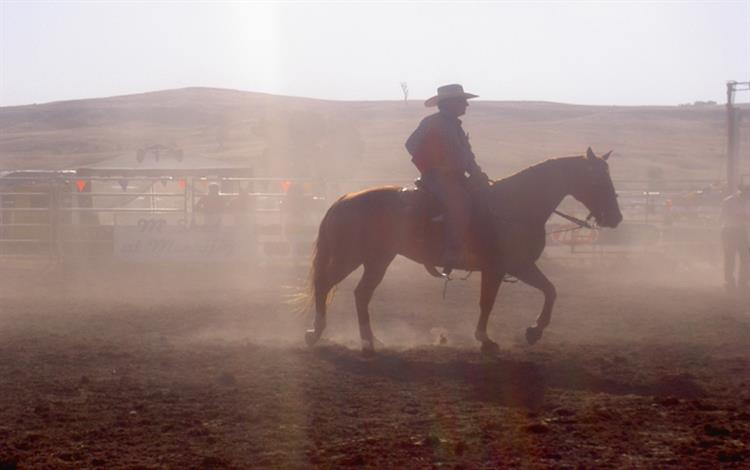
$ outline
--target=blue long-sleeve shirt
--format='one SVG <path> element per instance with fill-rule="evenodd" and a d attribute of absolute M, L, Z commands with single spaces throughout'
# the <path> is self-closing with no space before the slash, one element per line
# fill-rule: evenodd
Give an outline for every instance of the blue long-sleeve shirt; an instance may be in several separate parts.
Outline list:
<path fill-rule="evenodd" d="M 446 114 L 442 112 L 438 112 L 423 119 L 417 128 L 406 141 L 405 147 L 412 156 L 412 161 L 422 174 L 434 170 L 445 173 L 466 173 L 473 174 L 481 170 L 477 164 L 467 135 L 463 130 L 461 121 L 457 118 Z"/>

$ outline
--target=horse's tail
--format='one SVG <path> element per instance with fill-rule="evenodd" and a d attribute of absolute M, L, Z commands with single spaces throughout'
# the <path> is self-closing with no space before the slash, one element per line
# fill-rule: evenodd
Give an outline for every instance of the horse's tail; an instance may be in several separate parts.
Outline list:
<path fill-rule="evenodd" d="M 329 269 L 332 262 L 332 253 L 333 249 L 335 224 L 333 223 L 334 213 L 339 201 L 337 201 L 328 209 L 319 226 L 318 235 L 313 247 L 312 261 L 309 275 L 308 308 L 311 308 L 319 302 L 318 296 L 325 295 L 326 297 L 325 302 L 328 303 L 332 300 L 335 289 L 333 285 L 327 292 L 324 284 L 328 282 L 327 277 Z"/>

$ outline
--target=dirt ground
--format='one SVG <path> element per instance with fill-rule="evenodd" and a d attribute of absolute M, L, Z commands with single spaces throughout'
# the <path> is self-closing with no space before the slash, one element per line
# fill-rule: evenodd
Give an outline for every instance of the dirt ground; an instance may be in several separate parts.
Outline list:
<path fill-rule="evenodd" d="M 477 317 L 479 275 L 449 284 L 444 300 L 442 283 L 429 278 L 419 266 L 397 260 L 372 303 L 373 329 L 383 344 L 372 360 L 360 356 L 352 290 L 357 278 L 346 279 L 332 304 L 325 341 L 311 350 L 304 345 L 303 332 L 312 319 L 296 312 L 294 298 L 305 278 L 305 268 L 263 266 L 249 271 L 210 271 L 198 266 L 178 268 L 100 266 L 83 270 L 38 265 L 3 269 L 0 299 L 0 468 L 381 468 L 740 468 L 750 463 L 750 303 L 723 293 L 715 266 L 690 267 L 651 257 L 649 264 L 634 261 L 567 266 L 550 259 L 543 265 L 560 292 L 552 323 L 539 343 L 531 348 L 522 343 L 523 329 L 532 323 L 542 304 L 542 295 L 521 284 L 504 284 L 490 323 L 490 335 L 500 343 L 502 352 L 495 358 L 482 357 L 472 336 Z"/>

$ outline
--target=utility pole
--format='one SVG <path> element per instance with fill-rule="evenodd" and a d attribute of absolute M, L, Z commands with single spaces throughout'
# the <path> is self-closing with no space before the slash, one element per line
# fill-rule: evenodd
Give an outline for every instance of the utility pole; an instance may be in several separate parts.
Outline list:
<path fill-rule="evenodd" d="M 730 194 L 736 191 L 739 183 L 740 155 L 740 123 L 742 116 L 740 109 L 734 105 L 734 96 L 737 91 L 746 91 L 750 90 L 750 82 L 746 82 L 728 81 L 726 85 L 727 101 L 726 105 L 727 113 L 727 188 Z"/>

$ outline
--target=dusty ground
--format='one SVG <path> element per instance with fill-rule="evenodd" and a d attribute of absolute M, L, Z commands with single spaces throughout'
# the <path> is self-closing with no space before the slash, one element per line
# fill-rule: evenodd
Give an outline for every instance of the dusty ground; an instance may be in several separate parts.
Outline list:
<path fill-rule="evenodd" d="M 295 313 L 289 301 L 305 270 L 263 268 L 252 274 L 225 271 L 215 277 L 201 269 L 121 271 L 105 266 L 87 273 L 28 267 L 3 272 L 0 337 L 0 468 L 408 468 L 741 468 L 750 461 L 750 304 L 724 295 L 710 267 L 697 272 L 658 263 L 637 275 L 632 266 L 563 267 L 548 261 L 545 267 L 561 292 L 553 322 L 538 346 L 525 347 L 519 339 L 541 306 L 541 296 L 520 284 L 504 285 L 489 331 L 503 349 L 498 358 L 481 358 L 473 339 L 479 276 L 451 284 L 443 301 L 441 284 L 429 279 L 419 267 L 401 262 L 393 268 L 373 301 L 373 327 L 385 345 L 374 360 L 359 355 L 350 279 L 342 285 L 332 307 L 326 341 L 312 350 L 303 346 L 302 333 L 310 319 Z"/>

